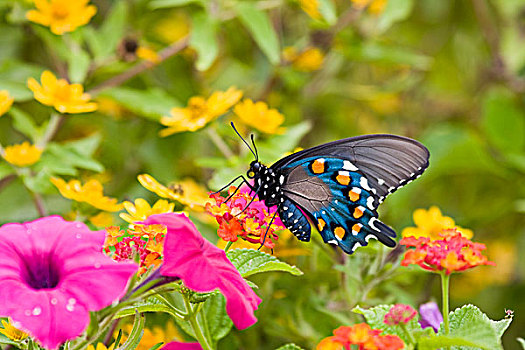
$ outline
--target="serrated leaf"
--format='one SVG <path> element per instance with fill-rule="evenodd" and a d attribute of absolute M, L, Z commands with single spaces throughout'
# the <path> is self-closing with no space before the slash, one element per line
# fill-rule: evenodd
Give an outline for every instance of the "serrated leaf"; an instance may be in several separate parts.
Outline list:
<path fill-rule="evenodd" d="M 374 329 L 379 329 L 383 330 L 384 334 L 390 334 L 399 336 L 405 343 L 409 343 L 410 341 L 405 332 L 401 326 L 389 326 L 384 323 L 384 319 L 385 315 L 389 312 L 393 305 L 379 305 L 368 309 L 364 309 L 358 306 L 351 310 L 356 313 L 362 314 L 365 318 L 368 324 Z M 418 317 L 416 316 L 406 324 L 406 328 L 410 333 L 422 332 L 418 334 L 424 335 L 425 334 L 418 321 Z"/>
<path fill-rule="evenodd" d="M 234 249 L 227 252 L 227 256 L 243 277 L 246 277 L 257 273 L 275 271 L 287 272 L 297 276 L 304 274 L 297 268 L 279 260 L 273 256 L 255 249 Z"/>
<path fill-rule="evenodd" d="M 136 349 L 140 342 L 144 333 L 145 319 L 144 314 L 140 314 L 136 310 L 134 320 L 133 327 L 127 339 L 117 350 L 132 350 Z"/>
<path fill-rule="evenodd" d="M 292 343 L 281 346 L 275 350 L 304 350 L 304 349 L 300 347 L 293 343 Z"/>
<path fill-rule="evenodd" d="M 441 335 L 437 335 L 428 338 L 424 338 L 419 340 L 418 345 L 418 350 L 434 350 L 441 349 L 445 346 L 450 346 L 455 349 L 457 349 L 457 346 L 461 346 L 460 348 L 468 347 L 468 349 L 472 349 L 472 347 L 478 347 L 478 344 L 460 337 L 447 336 Z"/>
<path fill-rule="evenodd" d="M 140 90 L 123 87 L 109 89 L 104 91 L 101 95 L 115 100 L 130 110 L 141 116 L 157 121 L 163 116 L 168 115 L 171 108 L 181 106 L 180 102 L 164 91 L 158 88 L 151 88 L 148 90 Z"/>
<path fill-rule="evenodd" d="M 502 337 L 504 333 L 510 325 L 513 319 L 512 317 L 508 317 L 510 318 L 505 318 L 501 320 L 497 321 L 493 320 L 490 319 L 491 325 L 496 332 L 497 336 L 501 338 Z"/>
<path fill-rule="evenodd" d="M 262 10 L 257 9 L 253 3 L 244 1 L 235 3 L 235 9 L 241 21 L 251 34 L 253 38 L 260 48 L 268 58 L 271 63 L 275 65 L 280 62 L 280 47 L 277 35 L 266 12 Z"/>
<path fill-rule="evenodd" d="M 13 106 L 9 111 L 9 113 L 13 119 L 13 127 L 17 130 L 23 134 L 27 136 L 35 143 L 38 138 L 40 134 L 40 130 L 32 118 L 28 114 L 21 110 Z"/>
<path fill-rule="evenodd" d="M 450 318 L 450 332 L 448 337 L 455 338 L 459 338 L 476 345 L 468 345 L 484 349 L 492 349 L 490 350 L 502 349 L 501 340 L 496 330 L 493 326 L 489 318 L 475 306 L 469 304 L 457 309 L 450 313 L 449 320 Z M 461 346 L 453 346 L 451 350 L 467 350 L 469 347 Z M 443 323 L 437 335 L 444 335 Z"/>
<path fill-rule="evenodd" d="M 198 52 L 198 58 L 196 64 L 196 68 L 201 71 L 207 70 L 214 62 L 219 52 L 216 29 L 217 23 L 214 19 L 209 16 L 204 12 L 197 12 L 193 17 L 193 29 L 191 34 L 190 45 L 192 47 Z"/>

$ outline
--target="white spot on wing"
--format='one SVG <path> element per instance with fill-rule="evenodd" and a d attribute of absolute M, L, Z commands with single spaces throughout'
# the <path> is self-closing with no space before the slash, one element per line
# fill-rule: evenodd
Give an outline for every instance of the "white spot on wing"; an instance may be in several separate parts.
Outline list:
<path fill-rule="evenodd" d="M 377 222 L 377 218 L 373 217 L 369 220 L 368 224 L 370 227 L 376 231 L 380 232 L 380 231 L 375 225 L 376 220 Z"/>
<path fill-rule="evenodd" d="M 343 163 L 343 169 L 351 171 L 357 171 L 359 170 L 354 164 L 347 160 L 344 160 Z"/>
<path fill-rule="evenodd" d="M 367 198 L 367 207 L 372 210 L 376 209 L 375 208 L 373 204 L 374 202 L 374 198 L 371 196 Z"/>
<path fill-rule="evenodd" d="M 338 242 L 335 240 L 330 240 L 326 242 L 330 244 L 338 245 Z"/>
<path fill-rule="evenodd" d="M 383 179 L 379 178 L 377 178 L 377 179 L 379 185 L 383 185 L 385 182 Z"/>

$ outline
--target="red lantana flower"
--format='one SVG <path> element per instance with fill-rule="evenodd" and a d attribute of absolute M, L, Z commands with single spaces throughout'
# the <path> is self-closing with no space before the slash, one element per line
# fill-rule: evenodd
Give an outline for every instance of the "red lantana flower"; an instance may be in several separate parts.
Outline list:
<path fill-rule="evenodd" d="M 398 325 L 401 323 L 407 324 L 411 320 L 417 315 L 417 311 L 409 305 L 401 304 L 395 304 L 384 317 L 384 323 L 389 326 Z"/>
<path fill-rule="evenodd" d="M 254 314 L 261 300 L 249 286 L 227 257 L 225 252 L 204 239 L 195 226 L 185 214 L 179 213 L 168 213 L 149 216 L 142 224 L 149 225 L 162 225 L 166 227 L 167 231 L 164 243 L 164 260 L 159 272 L 164 276 L 179 277 L 187 287 L 198 292 L 209 292 L 219 289 L 226 299 L 226 311 L 238 329 L 244 329 L 254 324 L 257 320 Z"/>
<path fill-rule="evenodd" d="M 275 213 L 275 207 L 271 208 L 269 211 L 264 202 L 257 199 L 252 200 L 248 186 L 242 186 L 236 194 L 234 194 L 228 202 L 219 194 L 211 194 L 210 196 L 216 203 L 207 202 L 206 206 L 206 210 L 215 217 L 219 225 L 218 233 L 219 237 L 226 241 L 236 242 L 239 237 L 254 244 L 264 244 L 265 247 L 273 249 L 278 238 L 274 231 L 286 229 L 277 215 L 270 226 L 270 223 Z M 232 186 L 229 190 L 229 195 L 236 191 L 236 187 Z M 251 202 L 250 206 L 245 210 L 246 205 Z"/>
<path fill-rule="evenodd" d="M 372 329 L 367 323 L 362 323 L 351 326 L 342 326 L 333 331 L 334 336 L 328 337 L 321 341 L 316 348 L 318 350 L 325 350 L 354 349 L 353 345 L 357 345 L 359 350 L 399 350 L 404 349 L 405 345 L 401 338 L 395 335 L 381 335 L 382 330 Z"/>
<path fill-rule="evenodd" d="M 455 229 L 446 229 L 439 235 L 443 238 L 433 240 L 427 237 L 423 237 L 415 238 L 411 236 L 403 238 L 399 243 L 409 248 L 416 248 L 407 250 L 401 264 L 404 266 L 415 264 L 428 271 L 437 272 L 445 271 L 446 275 L 472 268 L 481 265 L 490 265 L 495 266 L 495 263 L 488 260 L 481 252 L 487 248 L 484 244 L 474 242 L 464 237 Z"/>

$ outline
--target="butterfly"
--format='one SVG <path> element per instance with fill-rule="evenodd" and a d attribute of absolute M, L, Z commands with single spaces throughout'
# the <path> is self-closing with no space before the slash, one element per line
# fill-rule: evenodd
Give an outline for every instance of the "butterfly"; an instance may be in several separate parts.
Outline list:
<path fill-rule="evenodd" d="M 246 174 L 254 183 L 250 183 L 242 174 L 234 179 L 227 186 L 241 178 L 268 208 L 278 206 L 274 216 L 278 214 L 282 222 L 299 240 L 307 242 L 311 239 L 311 224 L 315 225 L 325 243 L 336 245 L 348 254 L 353 254 L 358 247 L 366 246 L 370 239 L 376 239 L 388 247 L 394 247 L 396 234 L 394 230 L 379 220 L 377 208 L 388 195 L 421 176 L 429 164 L 429 150 L 417 141 L 403 136 L 384 134 L 365 135 L 343 139 L 323 144 L 291 154 L 279 160 L 269 167 L 260 162 L 252 134 L 251 139 L 254 151 L 242 136 L 237 131 L 232 123 L 234 130 L 248 147 L 255 158 Z"/>

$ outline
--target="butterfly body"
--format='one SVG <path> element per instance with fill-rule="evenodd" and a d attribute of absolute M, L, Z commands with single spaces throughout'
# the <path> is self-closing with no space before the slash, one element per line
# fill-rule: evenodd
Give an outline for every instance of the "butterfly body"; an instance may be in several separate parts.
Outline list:
<path fill-rule="evenodd" d="M 429 152 L 423 145 L 412 139 L 394 135 L 366 135 L 332 142 L 292 154 L 278 161 L 269 168 L 257 160 L 253 161 L 247 174 L 254 182 L 250 187 L 268 207 L 277 206 L 277 213 L 285 226 L 301 241 L 309 241 L 311 236 L 311 222 L 317 229 L 326 243 L 338 246 L 345 252 L 351 254 L 359 247 L 367 245 L 370 239 L 376 239 L 390 247 L 395 246 L 395 231 L 378 220 L 377 208 L 386 196 L 420 176 L 428 166 Z"/>

